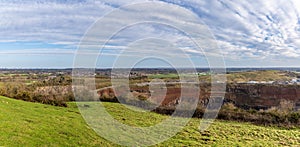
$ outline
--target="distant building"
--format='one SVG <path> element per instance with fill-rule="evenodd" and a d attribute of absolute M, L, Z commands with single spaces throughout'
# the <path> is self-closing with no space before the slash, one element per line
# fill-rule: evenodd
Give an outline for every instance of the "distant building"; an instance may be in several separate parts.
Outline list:
<path fill-rule="evenodd" d="M 300 84 L 300 78 L 295 78 L 291 80 L 291 83 L 294 84 Z"/>
<path fill-rule="evenodd" d="M 290 81 L 277 81 L 273 82 L 273 84 L 283 85 L 294 84 Z"/>
<path fill-rule="evenodd" d="M 246 83 L 251 84 L 256 84 L 260 82 L 255 81 L 249 81 Z"/>
<path fill-rule="evenodd" d="M 53 75 L 55 76 L 48 76 L 48 79 L 54 79 L 58 76 Z"/>

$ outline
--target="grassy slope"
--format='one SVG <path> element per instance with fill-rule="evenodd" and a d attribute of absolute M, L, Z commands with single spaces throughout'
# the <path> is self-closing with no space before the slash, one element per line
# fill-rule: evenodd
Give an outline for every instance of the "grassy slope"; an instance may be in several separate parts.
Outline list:
<path fill-rule="evenodd" d="M 227 81 L 230 82 L 240 82 L 255 81 L 268 81 L 285 80 L 291 80 L 291 77 L 290 77 L 283 72 L 274 70 L 269 70 L 265 71 L 257 71 L 239 72 L 235 73 L 227 74 Z"/>
<path fill-rule="evenodd" d="M 27 102 L 20 101 L 2 97 L 0 97 L 0 145 L 9 146 L 17 146 L 21 145 L 32 146 L 39 146 L 43 145 L 56 146 L 71 146 L 78 145 L 82 146 L 93 145 L 109 145 L 106 141 L 97 136 L 98 135 L 86 126 L 77 109 L 73 108 L 65 108 Z"/>
<path fill-rule="evenodd" d="M 3 97 L 0 97 L 0 145 L 9 146 L 80 146 L 113 146 L 113 145 L 100 137 L 90 129 L 88 127 L 85 123 L 74 104 L 75 103 L 70 103 L 68 108 L 64 108 L 32 103 L 15 100 Z M 292 145 L 290 144 L 300 145 L 300 129 L 288 130 L 277 128 L 256 126 L 248 123 L 244 123 L 221 121 L 215 122 L 206 132 L 202 133 L 198 132 L 199 119 L 192 119 L 187 127 L 186 127 L 174 137 L 163 143 L 157 146 L 175 146 L 192 145 L 196 146 L 203 145 L 231 146 L 236 145 L 241 145 L 245 146 L 254 145 Z M 124 109 L 122 105 L 114 103 L 104 103 L 108 111 L 117 119 L 123 123 L 129 124 L 135 126 L 147 126 L 152 125 L 166 118 L 167 116 L 151 113 L 142 114 L 141 112 L 135 112 Z"/>

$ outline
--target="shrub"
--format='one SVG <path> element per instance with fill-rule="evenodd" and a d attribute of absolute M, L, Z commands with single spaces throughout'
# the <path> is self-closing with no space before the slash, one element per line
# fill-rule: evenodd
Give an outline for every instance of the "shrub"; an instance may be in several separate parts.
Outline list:
<path fill-rule="evenodd" d="M 278 111 L 279 109 L 280 113 L 286 114 L 290 112 L 292 112 L 295 107 L 295 103 L 292 102 L 287 100 L 281 100 L 279 106 L 278 107 Z"/>
<path fill-rule="evenodd" d="M 225 103 L 222 107 L 222 109 L 227 110 L 234 110 L 234 111 L 238 110 L 236 106 L 232 103 L 228 102 L 230 103 Z"/>
<path fill-rule="evenodd" d="M 288 116 L 289 123 L 290 122 L 296 124 L 300 124 L 300 113 L 298 112 L 292 112 L 294 113 L 290 113 Z"/>
<path fill-rule="evenodd" d="M 143 101 L 147 100 L 147 97 L 143 95 L 138 95 L 137 99 L 138 97 L 138 99 Z"/>

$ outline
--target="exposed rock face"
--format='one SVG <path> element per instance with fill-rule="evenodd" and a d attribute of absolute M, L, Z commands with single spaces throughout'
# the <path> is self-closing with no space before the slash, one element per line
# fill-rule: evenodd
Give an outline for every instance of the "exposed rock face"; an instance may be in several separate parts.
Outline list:
<path fill-rule="evenodd" d="M 274 106 L 278 106 L 281 101 L 283 100 L 287 100 L 293 102 L 296 106 L 300 106 L 300 85 L 284 85 L 252 84 L 234 84 L 230 85 L 227 85 L 226 93 L 225 97 L 227 101 L 231 101 L 235 103 L 236 105 L 247 108 L 254 108 L 258 109 L 263 108 L 268 108 Z"/>
<path fill-rule="evenodd" d="M 273 106 L 278 106 L 282 100 L 287 100 L 295 103 L 296 107 L 300 107 L 300 85 L 282 85 L 260 84 L 228 84 L 226 88 L 226 92 L 224 102 L 231 102 L 238 106 L 246 109 L 250 108 L 257 109 L 265 109 L 269 108 Z M 157 96 L 153 99 L 162 99 L 161 105 L 166 106 L 172 106 L 176 105 L 179 101 L 181 94 L 181 88 L 173 87 L 168 87 L 166 94 L 158 95 L 154 95 Z M 208 103 L 210 96 L 210 84 L 200 84 L 199 105 L 205 105 Z M 146 87 L 134 87 L 136 88 L 131 88 L 131 92 L 135 92 L 134 96 L 138 96 L 137 92 L 144 95 L 150 95 L 150 90 Z M 112 98 L 115 98 L 115 94 L 113 88 L 109 88 L 98 91 L 100 97 L 104 95 L 109 96 Z M 189 93 L 184 95 L 187 96 L 194 94 Z"/>

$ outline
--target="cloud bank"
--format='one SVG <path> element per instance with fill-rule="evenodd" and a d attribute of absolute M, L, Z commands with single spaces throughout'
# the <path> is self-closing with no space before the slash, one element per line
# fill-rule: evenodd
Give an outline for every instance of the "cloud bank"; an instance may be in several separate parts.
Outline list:
<path fill-rule="evenodd" d="M 208 26 L 211 32 L 215 37 L 226 60 L 230 63 L 236 61 L 245 62 L 241 65 L 251 64 L 247 60 L 260 61 L 270 61 L 265 65 L 274 66 L 278 64 L 273 61 L 279 61 L 283 62 L 291 60 L 295 62 L 300 55 L 300 2 L 293 0 L 278 0 L 266 1 L 254 0 L 250 1 L 218 0 L 203 1 L 193 0 L 163 0 L 162 2 L 181 7 L 193 12 Z M 142 0 L 138 1 L 131 1 L 103 0 L 99 1 L 89 0 L 71 0 L 39 1 L 23 1 L 19 0 L 7 1 L 1 0 L 0 5 L 0 54 L 22 54 L 26 53 L 39 54 L 52 54 L 73 54 L 80 40 L 88 28 L 96 21 L 113 10 L 128 4 L 146 2 Z M 180 46 L 187 52 L 192 55 L 201 55 L 201 52 L 194 48 L 183 35 L 173 30 L 155 25 L 145 25 L 140 30 L 138 25 L 130 31 L 112 39 L 106 49 L 108 55 L 117 54 L 120 50 L 125 48 L 124 43 L 127 39 L 122 39 L 133 35 L 142 37 L 153 34 L 161 33 L 164 37 L 174 41 L 176 46 Z M 40 43 L 51 44 L 52 46 L 47 45 L 43 46 L 28 48 L 12 48 L 5 44 L 21 42 L 25 45 L 36 42 Z M 186 16 L 182 15 L 175 17 L 179 20 Z"/>

